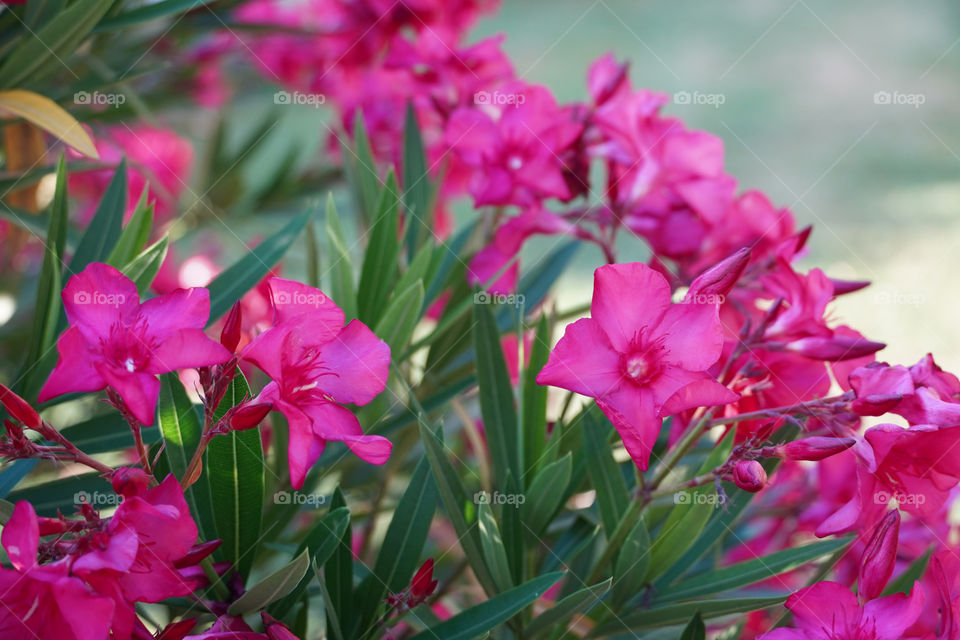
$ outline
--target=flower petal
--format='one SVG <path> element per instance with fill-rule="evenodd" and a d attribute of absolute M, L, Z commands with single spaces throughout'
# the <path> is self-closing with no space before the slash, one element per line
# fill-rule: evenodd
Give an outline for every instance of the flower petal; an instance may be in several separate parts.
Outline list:
<path fill-rule="evenodd" d="M 320 379 L 319 387 L 338 402 L 364 405 L 384 390 L 389 373 L 390 349 L 388 345 L 377 337 L 368 327 L 358 320 L 352 320 L 340 333 L 321 348 L 319 359 L 321 366 L 331 374 Z"/>
<path fill-rule="evenodd" d="M 668 363 L 693 371 L 704 371 L 715 363 L 720 356 L 723 345 L 723 334 L 716 304 L 690 304 L 673 304 L 666 311 L 657 327 L 651 330 L 650 336 L 651 340 L 663 337 L 666 348 L 663 358 Z"/>
<path fill-rule="evenodd" d="M 39 545 L 39 528 L 37 516 L 31 504 L 26 501 L 18 501 L 15 506 L 13 512 L 0 535 L 0 541 L 6 551 L 11 563 L 17 570 L 24 571 L 36 565 Z"/>
<path fill-rule="evenodd" d="M 324 342 L 337 334 L 344 325 L 345 319 L 343 311 L 321 290 L 290 280 L 275 277 L 268 280 L 274 311 L 275 324 L 283 323 L 309 317 L 311 337 L 317 342 Z"/>
<path fill-rule="evenodd" d="M 392 443 L 382 436 L 368 435 L 363 434 L 359 423 L 355 415 L 347 409 L 334 403 L 323 402 L 310 405 L 306 410 L 313 422 L 313 432 L 325 441 L 342 441 L 360 458 L 372 464 L 379 465 L 384 463 L 388 459 L 392 449 Z"/>
<path fill-rule="evenodd" d="M 219 343 L 209 338 L 202 330 L 197 328 L 177 331 L 161 341 L 157 348 L 153 350 L 146 371 L 152 374 L 159 374 L 182 369 L 204 367 L 226 362 L 232 358 L 232 354 Z"/>
<path fill-rule="evenodd" d="M 91 263 L 80 273 L 71 277 L 61 294 L 69 324 L 79 327 L 88 338 L 108 336 L 112 325 L 119 321 L 125 324 L 131 323 L 135 317 L 139 304 L 139 297 L 136 287 L 132 281 L 115 268 L 102 263 Z"/>
<path fill-rule="evenodd" d="M 71 327 L 62 334 L 57 344 L 59 360 L 40 392 L 38 398 L 41 403 L 63 394 L 77 392 L 89 392 L 101 390 L 108 385 L 98 372 L 94 365 L 97 355 L 91 352 L 86 339 L 78 327 Z"/>
<path fill-rule="evenodd" d="M 594 290 L 590 316 L 603 328 L 615 350 L 623 353 L 635 335 L 644 328 L 656 325 L 670 303 L 670 288 L 665 277 L 644 264 L 635 262 L 631 263 L 604 265 L 594 272 Z"/>
<path fill-rule="evenodd" d="M 621 384 L 620 361 L 619 355 L 612 347 L 609 340 L 597 322 L 589 318 L 583 318 L 567 326 L 564 335 L 550 354 L 548 361 L 537 377 L 537 384 L 555 386 L 598 399 L 612 392 Z"/>
<path fill-rule="evenodd" d="M 137 420 L 145 427 L 154 424 L 156 408 L 160 390 L 160 382 L 153 374 L 139 372 L 129 372 L 100 362 L 96 367 L 104 381 L 120 395 L 126 406 Z"/>
<path fill-rule="evenodd" d="M 649 466 L 650 454 L 662 428 L 662 420 L 657 416 L 652 396 L 648 391 L 632 386 L 625 386 L 621 389 L 596 401 L 597 405 L 611 421 L 618 432 L 626 449 L 639 469 L 644 472 Z"/>
<path fill-rule="evenodd" d="M 140 315 L 147 321 L 150 335 L 161 337 L 168 335 L 185 328 L 202 329 L 207 323 L 210 313 L 210 305 L 209 292 L 206 288 L 197 287 L 188 289 L 177 289 L 167 294 L 155 297 L 144 302 L 140 308 Z"/>

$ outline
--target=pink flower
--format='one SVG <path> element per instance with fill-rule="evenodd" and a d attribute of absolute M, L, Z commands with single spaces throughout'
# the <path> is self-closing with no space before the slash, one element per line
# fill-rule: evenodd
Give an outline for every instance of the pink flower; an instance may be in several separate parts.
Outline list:
<path fill-rule="evenodd" d="M 59 361 L 38 396 L 41 403 L 64 393 L 97 391 L 109 387 L 117 392 L 136 419 L 143 425 L 153 425 L 160 385 L 157 375 L 186 368 L 210 366 L 225 362 L 231 358 L 230 352 L 206 336 L 203 330 L 209 316 L 209 292 L 202 288 L 180 289 L 141 303 L 134 283 L 114 268 L 102 263 L 93 263 L 70 279 L 62 294 L 67 317 L 71 326 L 60 337 L 58 343 Z"/>
<path fill-rule="evenodd" d="M 267 373 L 273 379 L 261 392 L 255 402 L 270 403 L 287 418 L 290 429 L 289 464 L 293 488 L 301 488 L 307 471 L 320 456 L 327 441 L 342 441 L 361 458 L 373 464 L 383 464 L 389 456 L 392 445 L 386 438 L 363 434 L 356 416 L 341 403 L 365 405 L 385 388 L 389 372 L 390 348 L 357 319 L 344 326 L 344 314 L 322 291 L 299 283 L 279 278 L 268 280 L 275 311 L 274 325 L 246 346 L 240 355 Z"/>
<path fill-rule="evenodd" d="M 94 593 L 79 579 L 69 575 L 69 559 L 40 566 L 37 562 L 39 546 L 39 529 L 38 520 L 33 508 L 28 502 L 18 502 L 0 537 L 14 570 L 0 568 L 0 636 L 14 640 L 34 640 L 38 638 L 62 638 L 68 640 L 100 640 L 107 637 L 115 605 L 110 599 Z"/>
<path fill-rule="evenodd" d="M 902 594 L 896 594 L 869 601 L 861 608 L 854 593 L 837 582 L 824 581 L 800 590 L 787 599 L 786 606 L 794 615 L 796 629 L 781 628 L 760 636 L 764 640 L 900 640 L 904 631 L 914 624 L 921 613 L 924 599 L 919 584 L 915 585 L 910 596 Z"/>
<path fill-rule="evenodd" d="M 473 168 L 474 174 L 470 187 L 476 206 L 514 204 L 527 207 L 551 196 L 565 201 L 571 195 L 564 178 L 565 165 L 559 158 L 581 133 L 581 126 L 559 107 L 551 94 L 545 88 L 514 83 L 495 90 L 478 93 L 476 98 L 481 108 L 462 108 L 454 112 L 447 123 L 446 138 L 448 144 L 465 164 Z"/>
<path fill-rule="evenodd" d="M 647 468 L 652 447 L 659 434 L 663 417 L 689 408 L 723 404 L 735 401 L 738 395 L 715 381 L 706 371 L 720 356 L 723 338 L 716 305 L 696 304 L 670 304 L 671 292 L 664 277 L 641 262 L 601 266 L 595 273 L 591 318 L 582 319 L 570 325 L 537 378 L 539 384 L 558 386 L 593 398 L 618 430 L 630 455 L 641 471 Z"/>
<path fill-rule="evenodd" d="M 852 372 L 849 377 L 850 385 L 857 394 L 857 398 L 851 405 L 852 410 L 862 415 L 876 416 L 888 412 L 899 414 L 914 424 L 935 424 L 943 426 L 952 426 L 960 424 L 960 381 L 952 374 L 943 370 L 935 363 L 932 355 L 928 354 L 912 367 L 890 366 L 883 363 L 871 363 Z"/>

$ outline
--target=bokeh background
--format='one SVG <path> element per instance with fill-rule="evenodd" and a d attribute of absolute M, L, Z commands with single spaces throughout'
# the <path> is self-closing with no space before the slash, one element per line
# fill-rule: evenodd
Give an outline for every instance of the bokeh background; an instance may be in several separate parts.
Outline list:
<path fill-rule="evenodd" d="M 891 362 L 912 363 L 931 350 L 945 369 L 960 370 L 960 124 L 960 3 L 948 0 L 901 1 L 751 0 L 573 0 L 505 1 L 498 15 L 480 22 L 475 35 L 506 34 L 505 47 L 523 78 L 550 86 L 561 101 L 583 99 L 585 71 L 592 60 L 607 52 L 631 61 L 634 83 L 671 94 L 688 92 L 691 104 L 672 104 L 667 111 L 725 139 L 729 170 L 745 188 L 761 188 L 777 205 L 790 207 L 801 225 L 815 225 L 804 267 L 819 266 L 833 277 L 872 280 L 872 287 L 838 301 L 832 314 L 890 347 L 881 355 Z M 599 258 L 587 247 L 561 290 L 570 303 L 588 296 L 590 268 Z M 695 96 L 722 95 L 722 104 L 694 104 Z"/>

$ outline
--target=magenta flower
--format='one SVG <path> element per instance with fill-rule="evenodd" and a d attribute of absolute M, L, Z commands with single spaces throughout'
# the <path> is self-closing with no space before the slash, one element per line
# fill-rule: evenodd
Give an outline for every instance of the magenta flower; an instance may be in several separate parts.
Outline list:
<path fill-rule="evenodd" d="M 868 601 L 862 608 L 858 603 L 857 598 L 849 589 L 836 582 L 825 581 L 800 590 L 787 599 L 786 606 L 794 615 L 796 629 L 781 628 L 760 636 L 761 640 L 898 640 L 902 638 L 904 631 L 913 625 L 921 614 L 924 598 L 917 582 L 910 595 L 896 594 Z"/>
<path fill-rule="evenodd" d="M 17 503 L 10 519 L 4 527 L 1 539 L 14 570 L 0 568 L 0 637 L 16 640 L 33 640 L 37 638 L 61 638 L 65 640 L 100 640 L 107 637 L 114 611 L 114 604 L 110 599 L 94 593 L 79 579 L 69 575 L 70 559 L 65 559 L 40 566 L 37 561 L 39 546 L 39 522 L 32 506 L 28 502 L 22 501 Z"/>
<path fill-rule="evenodd" d="M 557 386 L 593 398 L 618 430 L 628 452 L 641 470 L 647 469 L 651 450 L 660 432 L 663 417 L 690 408 L 724 404 L 737 400 L 738 395 L 720 384 L 705 371 L 719 359 L 724 341 L 716 304 L 670 304 L 671 294 L 667 280 L 660 274 L 641 262 L 603 266 L 595 271 L 591 317 L 570 324 L 537 379 L 538 384 Z"/>
<path fill-rule="evenodd" d="M 160 385 L 157 375 L 181 369 L 216 365 L 228 361 L 232 356 L 224 347 L 207 337 L 203 331 L 210 312 L 209 293 L 205 288 L 180 289 L 141 303 L 134 283 L 113 267 L 100 263 L 92 263 L 82 272 L 70 278 L 62 296 L 70 326 L 60 337 L 58 343 L 59 361 L 39 395 L 39 401 L 43 402 L 65 393 L 98 391 L 108 387 L 117 392 L 134 417 L 143 425 L 153 425 Z"/>
<path fill-rule="evenodd" d="M 344 313 L 322 291 L 299 283 L 279 278 L 268 280 L 275 311 L 274 326 L 261 334 L 242 351 L 242 357 L 262 369 L 273 379 L 261 392 L 255 402 L 270 403 L 286 417 L 290 430 L 289 463 L 293 488 L 301 488 L 307 471 L 319 458 L 327 441 L 342 441 L 361 458 L 373 464 L 383 464 L 389 456 L 392 444 L 384 437 L 363 434 L 356 416 L 341 403 L 367 404 L 385 388 L 389 372 L 390 350 L 387 344 L 377 338 L 369 328 L 356 319 L 344 326 Z"/>
<path fill-rule="evenodd" d="M 889 411 L 901 415 L 913 424 L 934 424 L 944 426 L 960 425 L 960 381 L 952 374 L 941 369 L 935 362 L 931 354 L 927 354 L 916 364 L 908 368 L 901 365 L 891 366 L 884 363 L 871 363 L 852 372 L 849 377 L 849 383 L 858 396 L 850 408 L 860 415 L 878 416 Z"/>

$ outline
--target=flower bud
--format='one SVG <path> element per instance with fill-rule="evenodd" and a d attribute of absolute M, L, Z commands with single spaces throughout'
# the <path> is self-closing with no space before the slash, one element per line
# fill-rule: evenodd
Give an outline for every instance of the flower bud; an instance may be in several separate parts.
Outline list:
<path fill-rule="evenodd" d="M 232 413 L 229 419 L 229 425 L 232 430 L 243 430 L 257 427 L 272 409 L 273 407 L 272 403 L 247 403 L 236 408 Z"/>
<path fill-rule="evenodd" d="M 812 359 L 828 361 L 841 361 L 858 358 L 869 355 L 886 347 L 884 343 L 876 342 L 855 336 L 835 335 L 831 337 L 809 337 L 795 340 L 786 344 L 783 349 Z"/>
<path fill-rule="evenodd" d="M 122 467 L 114 470 L 111 480 L 112 486 L 115 492 L 125 498 L 129 498 L 137 496 L 147 491 L 150 481 L 149 477 L 142 469 L 134 467 Z"/>
<path fill-rule="evenodd" d="M 750 492 L 759 492 L 765 485 L 767 480 L 767 476 L 766 472 L 760 463 L 755 460 L 741 460 L 735 464 L 733 472 L 733 482 L 741 489 Z"/>
<path fill-rule="evenodd" d="M 0 383 L 0 401 L 11 416 L 28 427 L 34 429 L 38 429 L 42 424 L 42 420 L 37 412 L 32 408 L 28 402 Z"/>
<path fill-rule="evenodd" d="M 413 602 L 419 603 L 424 601 L 428 597 L 433 594 L 438 585 L 438 581 L 433 579 L 434 559 L 430 558 L 421 566 L 413 578 L 410 585 L 411 607 Z"/>
<path fill-rule="evenodd" d="M 214 552 L 220 546 L 222 541 L 218 539 L 202 543 L 195 544 L 183 557 L 173 562 L 174 567 L 179 568 L 189 567 L 200 563 L 205 558 Z"/>
<path fill-rule="evenodd" d="M 242 312 L 240 303 L 239 301 L 234 304 L 226 318 L 221 332 L 220 341 L 225 348 L 232 353 L 234 353 L 241 339 L 242 325 Z"/>
<path fill-rule="evenodd" d="M 896 560 L 900 521 L 900 515 L 898 510 L 892 510 L 887 515 L 877 526 L 863 553 L 858 580 L 858 597 L 864 603 L 880 596 L 893 571 Z"/>
<path fill-rule="evenodd" d="M 833 284 L 835 296 L 851 293 L 862 289 L 870 285 L 870 281 L 842 280 L 830 278 L 832 284 Z"/>
<path fill-rule="evenodd" d="M 728 293 L 734 286 L 746 267 L 750 260 L 751 252 L 749 248 L 743 248 L 700 274 L 691 284 L 687 295 L 691 300 L 699 296 L 722 296 Z"/>
<path fill-rule="evenodd" d="M 857 441 L 853 438 L 845 438 L 814 436 L 790 442 L 777 448 L 778 454 L 782 457 L 794 460 L 818 461 L 839 453 L 853 446 Z"/>
<path fill-rule="evenodd" d="M 265 612 L 261 612 L 261 616 L 265 631 L 270 640 L 298 640 L 296 636 L 286 627 L 274 618 Z"/>

